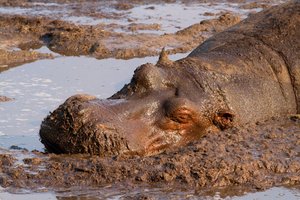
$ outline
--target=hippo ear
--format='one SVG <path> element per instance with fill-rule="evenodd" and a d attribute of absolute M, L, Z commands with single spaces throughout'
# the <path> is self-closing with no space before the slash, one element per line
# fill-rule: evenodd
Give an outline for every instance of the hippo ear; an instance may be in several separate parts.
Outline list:
<path fill-rule="evenodd" d="M 168 57 L 168 55 L 165 49 L 165 47 L 164 47 L 161 52 L 159 58 L 158 63 L 157 61 L 157 65 L 169 65 L 173 63 L 173 61 L 171 61 Z"/>
<path fill-rule="evenodd" d="M 219 128 L 222 130 L 224 130 L 228 128 L 233 127 L 234 123 L 234 114 L 231 112 L 227 110 L 221 110 L 217 112 L 213 119 L 213 123 Z"/>

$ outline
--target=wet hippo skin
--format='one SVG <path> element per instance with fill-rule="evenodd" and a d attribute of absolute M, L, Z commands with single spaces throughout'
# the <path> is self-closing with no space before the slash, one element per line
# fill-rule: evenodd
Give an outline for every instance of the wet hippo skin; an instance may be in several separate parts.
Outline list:
<path fill-rule="evenodd" d="M 42 121 L 40 132 L 41 141 L 49 152 L 58 153 L 87 153 L 105 156 L 117 155 L 123 153 L 150 155 L 158 153 L 170 146 L 183 145 L 191 141 L 196 140 L 207 134 L 243 124 L 256 122 L 280 115 L 296 114 L 300 111 L 300 0 L 273 7 L 250 17 L 229 29 L 214 36 L 203 43 L 185 58 L 174 62 L 169 60 L 163 50 L 157 65 L 145 64 L 137 68 L 130 83 L 108 99 L 102 100 L 83 94 L 72 96 Z"/>

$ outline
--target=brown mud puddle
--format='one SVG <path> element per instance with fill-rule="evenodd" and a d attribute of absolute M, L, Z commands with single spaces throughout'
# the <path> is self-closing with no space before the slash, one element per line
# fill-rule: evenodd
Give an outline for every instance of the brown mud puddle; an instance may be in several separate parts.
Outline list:
<path fill-rule="evenodd" d="M 286 116 L 210 135 L 185 147 L 168 150 L 159 155 L 149 157 L 119 156 L 111 158 L 104 158 L 88 155 L 56 155 L 14 147 L 10 150 L 0 149 L 0 199 L 50 198 L 57 199 L 197 199 L 239 198 L 234 196 L 278 186 L 295 187 L 290 190 L 280 188 L 278 198 L 282 192 L 287 199 L 299 199 L 300 171 L 300 123 L 299 116 Z M 280 2 L 281 1 L 246 1 L 242 0 L 232 1 L 154 1 L 89 1 L 71 2 L 62 0 L 50 1 L 9 1 L 2 0 L 0 4 L 0 77 L 5 77 L 1 73 L 15 66 L 36 60 L 57 57 L 54 52 L 64 55 L 86 55 L 100 59 L 113 57 L 125 59 L 155 55 L 165 46 L 169 54 L 190 51 L 208 37 L 236 23 L 250 13 Z M 155 18 L 155 14 L 159 16 L 163 9 L 177 9 L 176 5 L 185 8 L 181 10 L 184 16 L 186 11 L 192 12 L 204 6 L 211 9 L 199 12 L 200 20 L 187 26 L 178 19 L 172 21 L 177 12 Z M 52 52 L 44 52 L 37 50 L 46 45 Z M 35 99 L 40 100 L 45 94 L 37 92 Z M 48 83 L 49 79 L 45 78 L 36 85 Z M 0 101 L 6 101 L 10 99 L 0 95 Z M 152 18 L 144 13 L 152 11 Z M 269 195 L 277 192 L 270 189 Z M 0 117 L 0 121 L 8 120 Z M 203 16 L 207 17 L 203 22 Z M 0 79 L 0 83 L 6 82 Z"/>

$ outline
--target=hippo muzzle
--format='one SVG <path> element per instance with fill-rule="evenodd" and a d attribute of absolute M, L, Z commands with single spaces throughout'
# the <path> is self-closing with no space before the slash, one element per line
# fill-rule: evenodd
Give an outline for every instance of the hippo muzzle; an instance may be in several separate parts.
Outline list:
<path fill-rule="evenodd" d="M 49 152 L 58 153 L 87 153 L 103 155 L 114 155 L 129 149 L 127 141 L 118 132 L 114 126 L 109 126 L 108 122 L 117 121 L 117 115 L 103 106 L 101 102 L 97 103 L 95 101 L 95 97 L 87 95 L 77 95 L 71 97 L 62 105 L 47 117 L 42 124 L 40 133 L 41 141 Z"/>

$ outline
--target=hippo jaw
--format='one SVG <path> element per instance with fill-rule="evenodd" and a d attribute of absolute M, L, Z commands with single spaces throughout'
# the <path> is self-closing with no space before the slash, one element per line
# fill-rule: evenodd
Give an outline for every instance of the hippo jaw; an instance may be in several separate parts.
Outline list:
<path fill-rule="evenodd" d="M 156 154 L 171 146 L 178 146 L 186 144 L 201 137 L 207 132 L 226 128 L 232 123 L 233 115 L 229 112 L 219 112 L 219 109 L 212 102 L 209 96 L 204 91 L 197 94 L 192 94 L 197 96 L 197 102 L 194 97 L 186 95 L 185 91 L 191 88 L 177 87 L 178 83 L 187 80 L 177 80 L 173 78 L 176 72 L 167 67 L 158 67 L 150 64 L 146 64 L 137 69 L 130 84 L 126 86 L 120 91 L 107 100 L 100 100 L 88 95 L 76 95 L 71 97 L 63 104 L 46 118 L 42 123 L 40 131 L 41 141 L 49 152 L 58 153 L 88 153 L 103 156 L 117 155 L 123 153 L 146 155 L 151 155 Z"/>

